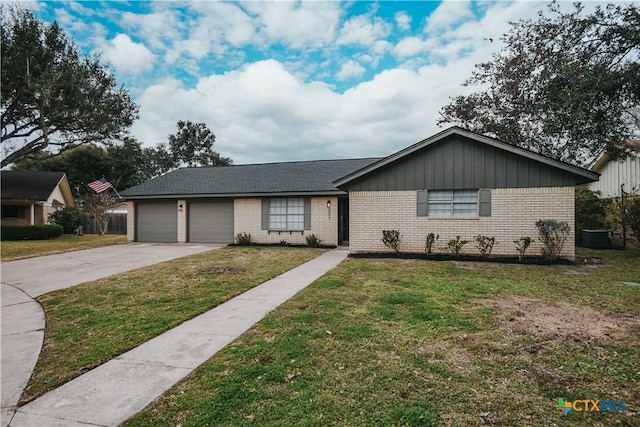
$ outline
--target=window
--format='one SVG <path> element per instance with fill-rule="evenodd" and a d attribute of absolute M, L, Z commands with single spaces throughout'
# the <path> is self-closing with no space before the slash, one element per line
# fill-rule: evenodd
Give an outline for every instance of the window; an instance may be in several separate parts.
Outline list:
<path fill-rule="evenodd" d="M 430 216 L 478 216 L 478 190 L 430 190 L 427 195 L 427 215 Z"/>
<path fill-rule="evenodd" d="M 2 205 L 2 210 L 1 214 L 2 218 L 15 218 L 22 219 L 26 218 L 26 207 L 22 205 Z"/>
<path fill-rule="evenodd" d="M 301 198 L 292 198 L 290 199 L 271 199 L 269 209 L 269 230 L 303 231 L 305 227 L 305 200 Z"/>

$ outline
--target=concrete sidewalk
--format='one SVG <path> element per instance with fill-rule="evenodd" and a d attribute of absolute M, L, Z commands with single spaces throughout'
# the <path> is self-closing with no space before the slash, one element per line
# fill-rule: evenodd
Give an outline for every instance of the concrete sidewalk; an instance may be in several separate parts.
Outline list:
<path fill-rule="evenodd" d="M 138 412 L 201 364 L 238 337 L 268 313 L 347 258 L 348 250 L 335 249 L 258 286 L 231 300 L 161 335 L 69 382 L 18 409 L 10 425 L 14 427 L 42 425 L 51 426 L 116 426 Z"/>
<path fill-rule="evenodd" d="M 0 286 L 1 312 L 1 355 L 0 423 L 2 427 L 6 426 L 11 418 L 21 395 L 28 382 L 39 355 L 43 341 L 45 321 L 43 310 L 33 298 L 45 293 L 77 285 L 81 283 L 106 277 L 119 273 L 185 256 L 223 247 L 225 245 L 156 244 L 134 243 L 82 250 L 12 261 L 2 262 L 2 282 Z"/>
<path fill-rule="evenodd" d="M 2 284 L 1 297 L 1 361 L 0 365 L 1 391 L 1 409 L 0 418 L 3 427 L 7 425 L 16 408 L 17 404 L 38 359 L 42 344 L 44 335 L 45 318 L 43 309 L 39 304 L 21 290 L 9 285 Z"/>

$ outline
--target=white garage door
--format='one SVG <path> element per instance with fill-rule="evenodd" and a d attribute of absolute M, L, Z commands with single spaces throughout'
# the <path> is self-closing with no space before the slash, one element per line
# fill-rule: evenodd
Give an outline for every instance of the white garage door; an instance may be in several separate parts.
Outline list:
<path fill-rule="evenodd" d="M 196 243 L 234 243 L 234 205 L 233 200 L 225 200 L 223 201 L 193 202 L 189 204 L 188 212 L 189 216 L 188 223 L 188 241 Z"/>
<path fill-rule="evenodd" d="M 177 242 L 177 205 L 175 201 L 169 202 L 158 202 L 138 203 L 136 211 L 136 240 L 142 242 Z"/>

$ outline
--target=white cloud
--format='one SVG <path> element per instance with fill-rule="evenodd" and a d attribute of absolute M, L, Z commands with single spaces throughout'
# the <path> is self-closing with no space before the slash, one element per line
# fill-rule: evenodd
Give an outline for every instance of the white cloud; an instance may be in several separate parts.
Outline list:
<path fill-rule="evenodd" d="M 450 0 L 441 2 L 439 6 L 433 11 L 426 21 L 425 32 L 432 33 L 453 27 L 457 24 L 473 17 L 473 14 L 471 10 L 471 4 L 469 0 L 461 1 L 454 1 Z"/>
<path fill-rule="evenodd" d="M 404 11 L 399 11 L 401 12 L 397 12 L 394 16 L 396 23 L 397 27 L 401 30 L 406 31 L 410 29 L 410 25 L 412 21 L 412 18 Z"/>
<path fill-rule="evenodd" d="M 391 25 L 379 17 L 372 17 L 368 15 L 360 15 L 352 18 L 345 22 L 340 30 L 340 34 L 337 40 L 338 44 L 350 45 L 375 46 L 377 42 L 389 35 L 391 31 Z"/>
<path fill-rule="evenodd" d="M 319 81 L 303 82 L 274 59 L 247 64 L 239 70 L 202 77 L 194 88 L 185 88 L 177 80 L 166 80 L 147 88 L 137 100 L 141 107 L 141 119 L 134 124 L 133 132 L 136 137 L 148 144 L 165 141 L 179 119 L 185 119 L 205 122 L 217 135 L 216 150 L 240 163 L 327 158 L 387 155 L 438 131 L 436 124 L 439 108 L 448 102 L 448 97 L 460 94 L 460 83 L 466 78 L 472 64 L 467 60 L 453 62 L 445 66 L 433 65 L 422 67 L 416 70 L 396 69 L 385 70 L 369 81 L 363 82 L 341 94 L 334 91 L 329 85 Z"/>
<path fill-rule="evenodd" d="M 402 39 L 392 48 L 392 52 L 395 57 L 405 60 L 404 66 L 419 66 L 422 62 L 417 60 L 421 57 L 424 61 L 443 63 L 456 60 L 462 57 L 468 57 L 480 62 L 490 59 L 490 54 L 502 48 L 501 35 L 509 31 L 509 22 L 524 17 L 534 17 L 540 8 L 544 8 L 544 4 L 535 2 L 515 2 L 511 3 L 499 2 L 482 4 L 483 14 L 478 18 L 472 17 L 468 2 L 445 1 L 428 17 L 425 30 L 428 34 L 424 36 L 409 36 Z"/>
<path fill-rule="evenodd" d="M 318 47 L 325 45 L 333 41 L 342 12 L 339 2 L 315 2 L 284 1 L 266 2 L 249 1 L 241 3 L 241 6 L 251 14 L 255 15 L 259 23 L 259 36 L 264 36 L 267 40 L 281 42 L 293 48 Z"/>
<path fill-rule="evenodd" d="M 419 54 L 428 50 L 429 44 L 427 41 L 419 37 L 412 36 L 401 39 L 394 47 L 393 50 L 393 54 L 398 57 L 405 57 L 414 56 Z"/>
<path fill-rule="evenodd" d="M 123 26 L 136 31 L 137 36 L 147 42 L 151 48 L 164 50 L 167 42 L 171 42 L 180 38 L 184 25 L 180 19 L 179 14 L 176 10 L 165 9 L 146 14 L 142 14 L 129 12 L 124 12 L 120 17 Z"/>
<path fill-rule="evenodd" d="M 227 42 L 233 46 L 241 46 L 255 40 L 256 33 L 258 22 L 242 9 L 238 4 L 232 3 L 201 1 L 189 3 L 189 8 L 194 11 L 200 14 L 200 17 L 194 22 L 190 38 L 197 37 L 204 37 L 214 44 L 222 42 Z"/>
<path fill-rule="evenodd" d="M 336 78 L 341 81 L 347 80 L 351 78 L 357 77 L 361 77 L 365 72 L 365 68 L 353 60 L 350 60 L 343 64 L 340 70 L 336 75 Z"/>
<path fill-rule="evenodd" d="M 105 41 L 99 48 L 103 53 L 105 59 L 113 65 L 119 72 L 137 74 L 151 69 L 156 56 L 141 43 L 135 43 L 125 34 L 118 34 L 115 38 Z"/>

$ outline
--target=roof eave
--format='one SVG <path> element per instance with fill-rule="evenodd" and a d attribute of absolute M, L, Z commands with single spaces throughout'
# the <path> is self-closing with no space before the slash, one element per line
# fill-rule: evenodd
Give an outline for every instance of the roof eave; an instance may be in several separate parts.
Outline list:
<path fill-rule="evenodd" d="M 140 200 L 163 199 L 193 199 L 214 198 L 218 199 L 241 198 L 283 197 L 313 197 L 328 196 L 326 197 L 347 195 L 347 192 L 340 190 L 330 190 L 328 191 L 300 192 L 267 192 L 245 193 L 227 193 L 205 194 L 172 194 L 150 195 L 122 195 L 122 198 L 126 200 Z"/>

